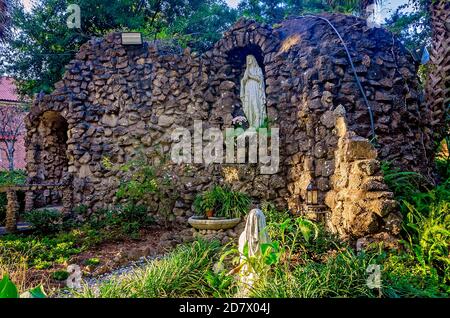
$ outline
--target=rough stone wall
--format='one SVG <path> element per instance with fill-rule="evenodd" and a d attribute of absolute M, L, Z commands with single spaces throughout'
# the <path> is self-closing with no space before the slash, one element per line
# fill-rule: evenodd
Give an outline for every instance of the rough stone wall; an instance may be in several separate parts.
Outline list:
<path fill-rule="evenodd" d="M 232 118 L 243 114 L 239 97 L 240 79 L 244 72 L 246 54 L 254 54 L 264 73 L 266 87 L 267 109 L 271 127 L 280 127 L 280 171 L 273 175 L 260 175 L 258 164 L 212 164 L 208 166 L 196 163 L 186 166 L 173 166 L 173 173 L 180 177 L 177 200 L 173 212 L 181 221 L 192 214 L 190 208 L 195 194 L 217 183 L 228 183 L 235 189 L 246 192 L 259 201 L 272 200 L 278 205 L 295 209 L 304 201 L 305 190 L 311 179 L 315 179 L 320 190 L 320 200 L 331 208 L 336 232 L 347 235 L 361 235 L 361 231 L 348 229 L 345 213 L 350 213 L 348 200 L 324 200 L 330 191 L 345 196 L 339 185 L 339 178 L 353 177 L 355 162 L 337 159 L 347 142 L 340 140 L 334 110 L 339 106 L 345 109 L 348 130 L 363 138 L 369 137 L 370 128 L 368 112 L 357 86 L 344 49 L 337 36 L 325 21 L 311 18 L 285 20 L 276 30 L 253 21 L 239 20 L 211 50 L 200 56 L 187 49 L 174 48 L 159 42 L 146 43 L 141 49 L 121 46 L 119 34 L 112 34 L 103 39 L 94 39 L 83 45 L 52 94 L 37 98 L 27 119 L 28 134 L 27 142 L 29 181 L 64 178 L 65 171 L 73 177 L 73 203 L 86 205 L 94 210 L 115 203 L 115 192 L 124 173 L 105 169 L 101 159 L 108 156 L 115 165 L 128 162 L 142 152 L 153 161 L 170 154 L 171 133 L 175 127 L 193 127 L 194 120 L 203 120 L 204 127 L 232 128 Z M 368 29 L 363 21 L 353 17 L 338 15 L 325 15 L 337 28 L 347 44 L 359 77 L 374 113 L 377 142 L 377 160 L 390 160 L 402 168 L 427 172 L 431 143 L 431 132 L 426 124 L 429 113 L 419 101 L 416 71 L 412 58 L 391 34 L 381 29 Z M 46 126 L 46 113 L 57 112 L 67 124 L 67 140 L 65 144 L 42 133 L 41 126 Z M 58 159 L 40 154 L 43 141 Z M 347 191 L 363 188 L 364 181 L 353 181 Z M 160 206 L 156 201 L 151 208 L 156 214 Z M 64 158 L 61 146 L 68 146 Z M 59 169 L 61 161 L 68 167 Z M 345 205 L 341 210 L 338 201 Z"/>
<path fill-rule="evenodd" d="M 328 227 L 342 237 L 348 239 L 371 236 L 383 232 L 396 235 L 400 233 L 401 214 L 396 210 L 397 204 L 392 193 L 384 183 L 382 174 L 380 170 L 380 163 L 377 159 L 377 151 L 367 139 L 359 136 L 348 128 L 345 111 L 341 105 L 334 110 L 335 125 L 338 138 L 338 145 L 335 151 L 335 169 L 330 181 L 332 190 L 327 192 L 325 202 L 333 212 L 327 222 Z"/>

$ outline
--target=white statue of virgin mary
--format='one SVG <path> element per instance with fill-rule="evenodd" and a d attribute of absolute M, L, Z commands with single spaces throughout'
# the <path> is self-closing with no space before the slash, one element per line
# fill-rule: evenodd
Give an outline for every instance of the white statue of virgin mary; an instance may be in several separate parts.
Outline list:
<path fill-rule="evenodd" d="M 267 116 L 266 113 L 265 103 L 266 101 L 264 79 L 262 71 L 253 55 L 248 55 L 246 59 L 246 69 L 243 77 L 241 80 L 241 89 L 240 96 L 244 111 L 250 127 L 258 128 L 262 125 Z"/>

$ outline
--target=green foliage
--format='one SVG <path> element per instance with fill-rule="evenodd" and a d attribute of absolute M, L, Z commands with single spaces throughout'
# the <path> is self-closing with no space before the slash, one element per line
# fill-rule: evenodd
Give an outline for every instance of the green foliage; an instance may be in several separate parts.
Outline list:
<path fill-rule="evenodd" d="M 11 282 L 8 276 L 4 276 L 0 282 L 0 298 L 19 298 L 19 294 L 17 288 L 14 284 L 15 283 Z"/>
<path fill-rule="evenodd" d="M 25 171 L 21 170 L 14 170 L 12 171 L 0 171 L 0 187 L 5 186 L 9 186 L 13 185 L 24 184 L 26 180 L 26 175 Z M 6 208 L 7 202 L 6 193 L 2 192 L 0 195 L 0 226 L 4 224 L 6 216 Z"/>
<path fill-rule="evenodd" d="M 270 237 L 278 239 L 290 254 L 295 253 L 301 250 L 304 257 L 309 257 L 313 259 L 317 258 L 324 253 L 335 248 L 344 246 L 339 241 L 336 236 L 324 230 L 323 226 L 301 217 L 292 218 L 287 211 L 279 211 L 271 204 L 266 202 L 262 204 L 262 210 L 266 216 L 267 222 L 267 232 Z"/>
<path fill-rule="evenodd" d="M 381 168 L 383 172 L 384 177 L 384 181 L 391 191 L 393 191 L 398 201 L 399 200 L 409 197 L 420 191 L 419 189 L 424 185 L 425 181 L 422 175 L 416 172 L 408 171 L 402 171 L 398 168 L 392 167 L 392 164 L 389 162 L 382 162 Z"/>
<path fill-rule="evenodd" d="M 272 242 L 261 246 L 260 256 L 250 258 L 245 263 L 258 273 L 256 281 L 249 292 L 249 296 L 270 298 L 275 297 L 447 297 L 436 273 L 432 271 L 424 271 L 411 254 L 400 251 L 385 252 L 380 250 L 374 250 L 358 253 L 338 242 L 329 245 L 328 249 L 316 249 L 310 247 L 310 254 L 303 255 L 304 248 L 297 245 L 296 250 L 291 250 L 292 245 L 282 243 L 281 239 L 272 236 Z M 235 297 L 239 287 L 238 278 L 226 273 L 242 259 L 236 249 L 228 246 L 220 248 L 218 242 L 195 241 L 193 244 L 179 246 L 160 260 L 156 260 L 126 276 L 103 283 L 99 286 L 99 292 L 87 287 L 76 297 Z M 368 271 L 369 265 L 380 265 L 381 288 L 371 288 L 367 283 L 369 275 Z M 326 234 L 320 228 L 315 241 Z M 244 256 L 248 254 L 244 248 Z"/>
<path fill-rule="evenodd" d="M 154 218 L 148 215 L 147 207 L 143 205 L 126 204 L 115 209 L 108 211 L 106 221 L 106 225 L 120 228 L 121 232 L 129 235 L 133 237 L 137 236 L 140 229 L 148 226 L 154 224 Z"/>
<path fill-rule="evenodd" d="M 450 182 L 448 181 L 443 184 L 428 192 L 424 193 L 420 193 L 411 197 L 409 201 L 404 200 L 401 205 L 405 218 L 403 224 L 403 228 L 405 232 L 405 244 L 421 266 L 424 271 L 436 271 L 442 278 L 442 285 L 447 287 L 447 291 L 450 292 L 450 288 L 448 288 L 450 281 L 450 256 L 449 252 L 450 248 Z"/>
<path fill-rule="evenodd" d="M 41 285 L 24 293 L 20 295 L 17 288 L 7 275 L 5 275 L 0 282 L 0 298 L 46 298 L 46 295 Z"/>
<path fill-rule="evenodd" d="M 222 0 L 192 0 L 184 2 L 181 1 L 169 1 L 175 7 L 179 6 L 179 9 L 174 9 L 170 17 L 165 17 L 165 21 L 161 20 L 153 24 L 146 24 L 142 30 L 143 34 L 150 39 L 162 39 L 169 40 L 184 47 L 188 46 L 197 51 L 203 52 L 212 47 L 213 44 L 220 39 L 222 33 L 228 29 L 237 18 L 237 14 L 236 10 L 232 9 Z"/>
<path fill-rule="evenodd" d="M 122 165 L 119 169 L 124 172 L 131 172 L 130 180 L 123 181 L 120 186 L 116 194 L 118 199 L 128 199 L 133 202 L 136 202 L 140 200 L 144 199 L 144 197 L 150 193 L 155 193 L 158 188 L 158 181 L 156 177 L 154 168 L 148 165 L 141 159 L 136 159 L 138 160 L 133 160 L 126 164 Z"/>
<path fill-rule="evenodd" d="M 397 199 L 400 203 L 400 209 L 404 217 L 403 224 L 403 244 L 406 247 L 410 257 L 415 260 L 415 267 L 421 270 L 422 273 L 426 273 L 436 278 L 440 288 L 448 293 L 450 290 L 448 287 L 450 280 L 450 257 L 449 253 L 450 247 L 450 181 L 448 178 L 438 185 L 433 188 L 425 187 L 423 182 L 424 178 L 419 174 L 412 172 L 405 172 L 390 168 L 386 166 L 383 168 L 386 182 L 390 188 L 394 191 Z"/>
<path fill-rule="evenodd" d="M 215 196 L 216 192 L 214 191 L 207 191 L 202 194 L 200 194 L 196 195 L 194 202 L 194 209 L 198 215 L 200 215 L 204 216 L 206 212 L 210 210 L 214 210 L 217 204 L 218 206 L 219 202 L 219 198 Z"/>
<path fill-rule="evenodd" d="M 87 220 L 87 225 L 85 228 L 94 230 L 94 235 L 116 239 L 127 237 L 138 238 L 140 230 L 154 224 L 155 220 L 148 212 L 147 207 L 143 205 L 137 205 L 132 203 L 128 203 L 123 205 L 120 205 L 112 209 L 107 209 L 99 210 L 92 214 Z"/>
<path fill-rule="evenodd" d="M 235 191 L 232 190 L 226 187 L 221 187 L 215 186 L 213 191 L 217 192 L 218 202 L 219 203 L 216 207 L 215 215 L 230 218 L 239 218 L 243 216 L 248 212 L 251 202 L 250 198 L 247 194 Z"/>
<path fill-rule="evenodd" d="M 259 280 L 251 292 L 252 297 L 342 297 L 441 297 L 446 295 L 436 290 L 436 282 L 426 275 L 412 271 L 401 263 L 393 264 L 393 257 L 379 252 L 364 252 L 356 253 L 350 249 L 346 249 L 328 257 L 323 263 L 309 260 L 303 264 L 294 268 L 290 268 L 288 263 L 284 263 L 274 268 L 270 273 Z M 371 265 L 380 265 L 381 273 L 381 288 L 370 289 L 367 283 L 368 276 L 367 268 Z"/>
<path fill-rule="evenodd" d="M 240 2 L 238 9 L 243 16 L 254 19 L 258 21 L 267 23 L 271 25 L 279 22 L 290 15 L 300 15 L 309 12 L 319 12 L 328 11 L 332 9 L 326 2 L 319 0 L 264 0 L 260 1 L 248 0 L 244 0 Z"/>
<path fill-rule="evenodd" d="M 20 1 L 13 1 L 10 9 L 11 27 L 19 31 L 9 40 L 8 45 L 0 47 L 0 73 L 6 73 L 15 77 L 19 82 L 19 91 L 30 96 L 35 93 L 52 91 L 54 83 L 60 80 L 69 61 L 73 59 L 80 46 L 93 36 L 102 36 L 113 31 L 129 30 L 142 32 L 145 37 L 151 40 L 158 39 L 173 39 L 182 44 L 188 44 L 194 48 L 203 49 L 210 46 L 220 35 L 236 18 L 236 11 L 231 9 L 221 0 L 177 0 L 145 1 L 123 0 L 110 1 L 106 0 L 43 0 L 35 2 L 31 11 L 27 12 Z M 81 14 L 81 29 L 69 29 L 65 23 L 70 14 L 66 11 L 69 4 L 76 4 L 80 6 Z"/>
<path fill-rule="evenodd" d="M 212 294 L 219 295 L 225 295 L 230 294 L 223 291 L 229 288 L 230 278 L 225 278 L 225 282 L 221 280 L 219 274 L 214 274 L 213 269 L 214 259 L 220 249 L 220 244 L 216 241 L 211 242 L 199 240 L 187 245 L 181 245 L 164 257 L 151 262 L 144 268 L 137 269 L 132 273 L 117 279 L 113 279 L 103 283 L 99 287 L 98 294 L 87 286 L 82 292 L 77 294 L 78 297 L 99 297 L 103 298 L 136 297 L 205 297 Z"/>
<path fill-rule="evenodd" d="M 100 260 L 99 258 L 94 258 L 96 257 L 88 259 L 85 261 L 85 265 L 91 266 L 95 266 L 99 265 L 101 261 Z"/>
<path fill-rule="evenodd" d="M 214 210 L 215 216 L 219 217 L 234 218 L 241 217 L 247 213 L 251 203 L 250 197 L 244 193 L 233 191 L 227 187 L 215 186 L 212 189 L 197 195 L 194 202 L 194 209 L 198 215 L 204 215 L 206 211 L 211 209 Z"/>
<path fill-rule="evenodd" d="M 65 280 L 69 277 L 69 273 L 67 271 L 63 270 L 58 270 L 52 273 L 52 275 L 53 279 L 60 281 L 64 281 Z"/>
<path fill-rule="evenodd" d="M 22 170 L 14 170 L 12 171 L 0 171 L 0 186 L 4 186 L 17 185 L 24 184 L 26 180 L 26 172 Z"/>
<path fill-rule="evenodd" d="M 28 222 L 33 225 L 35 231 L 40 234 L 46 234 L 57 233 L 63 229 L 63 218 L 60 212 L 56 210 L 50 209 L 44 209 L 40 210 L 27 211 L 24 215 L 24 219 Z"/>
<path fill-rule="evenodd" d="M 137 152 L 135 158 L 125 164 L 119 165 L 114 165 L 107 157 L 103 158 L 103 166 L 109 170 L 114 170 L 122 174 L 122 181 L 116 195 L 120 202 L 124 202 L 133 204 L 137 206 L 140 205 L 152 206 L 153 212 L 164 218 L 167 227 L 169 221 L 173 219 L 173 210 L 175 203 L 179 196 L 178 187 L 179 178 L 170 166 L 167 165 L 168 159 L 158 149 L 154 154 L 159 160 L 158 164 L 151 163 L 146 154 L 141 151 Z"/>
<path fill-rule="evenodd" d="M 0 226 L 3 226 L 5 223 L 6 218 L 6 214 L 7 200 L 6 193 L 0 193 Z"/>
<path fill-rule="evenodd" d="M 402 5 L 386 20 L 386 27 L 397 36 L 410 52 L 420 60 L 423 47 L 429 45 L 431 41 L 431 33 L 430 12 L 428 8 L 429 3 L 428 0 L 413 0 L 406 4 Z M 415 10 L 404 10 L 407 6 L 412 4 Z"/>
<path fill-rule="evenodd" d="M 72 236 L 64 235 L 66 236 L 47 237 L 29 236 L 7 235 L 0 238 L 0 252 L 2 253 L 2 257 L 7 258 L 18 253 L 27 257 L 28 261 L 28 265 L 37 269 L 41 269 L 50 268 L 54 263 L 59 264 L 65 264 L 69 259 L 73 255 L 80 253 L 82 249 L 77 246 L 77 240 Z"/>
<path fill-rule="evenodd" d="M 235 282 L 233 277 L 229 275 L 223 270 L 218 271 L 216 270 L 208 270 L 205 274 L 204 278 L 205 280 L 205 284 L 207 288 L 211 290 L 211 296 L 215 298 L 226 297 L 230 297 L 230 291 L 232 291 L 235 285 Z"/>

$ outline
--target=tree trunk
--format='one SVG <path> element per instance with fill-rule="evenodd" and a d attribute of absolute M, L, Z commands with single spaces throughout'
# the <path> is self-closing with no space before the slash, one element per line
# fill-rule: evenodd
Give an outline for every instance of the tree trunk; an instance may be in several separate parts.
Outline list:
<path fill-rule="evenodd" d="M 430 51 L 430 61 L 431 63 L 429 76 L 426 87 L 426 92 L 427 104 L 432 113 L 431 117 L 431 125 L 436 135 L 438 141 L 442 140 L 445 135 L 448 131 L 448 115 L 450 103 L 450 2 L 447 0 L 436 0 L 431 3 L 430 8 L 432 31 L 432 47 Z"/>
<path fill-rule="evenodd" d="M 15 142 L 13 141 L 6 143 L 7 151 L 7 155 L 9 166 L 9 170 L 12 171 L 14 170 L 14 164 Z"/>

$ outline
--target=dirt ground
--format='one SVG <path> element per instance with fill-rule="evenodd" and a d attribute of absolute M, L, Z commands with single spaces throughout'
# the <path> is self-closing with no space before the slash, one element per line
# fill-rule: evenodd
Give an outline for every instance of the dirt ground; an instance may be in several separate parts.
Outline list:
<path fill-rule="evenodd" d="M 67 264 L 62 265 L 43 270 L 33 269 L 27 271 L 27 281 L 32 285 L 43 284 L 45 289 L 49 292 L 53 291 L 66 285 L 65 281 L 57 281 L 52 276 L 53 272 L 60 270 L 66 270 L 68 265 L 73 264 L 80 266 L 84 277 L 95 277 L 106 273 L 144 257 L 150 257 L 164 254 L 171 250 L 175 246 L 182 242 L 179 234 L 182 229 L 175 228 L 169 229 L 159 227 L 155 227 L 142 231 L 139 239 L 127 239 L 116 241 L 104 242 L 88 250 L 73 256 Z M 89 264 L 88 260 L 95 258 L 99 260 L 97 265 Z"/>

